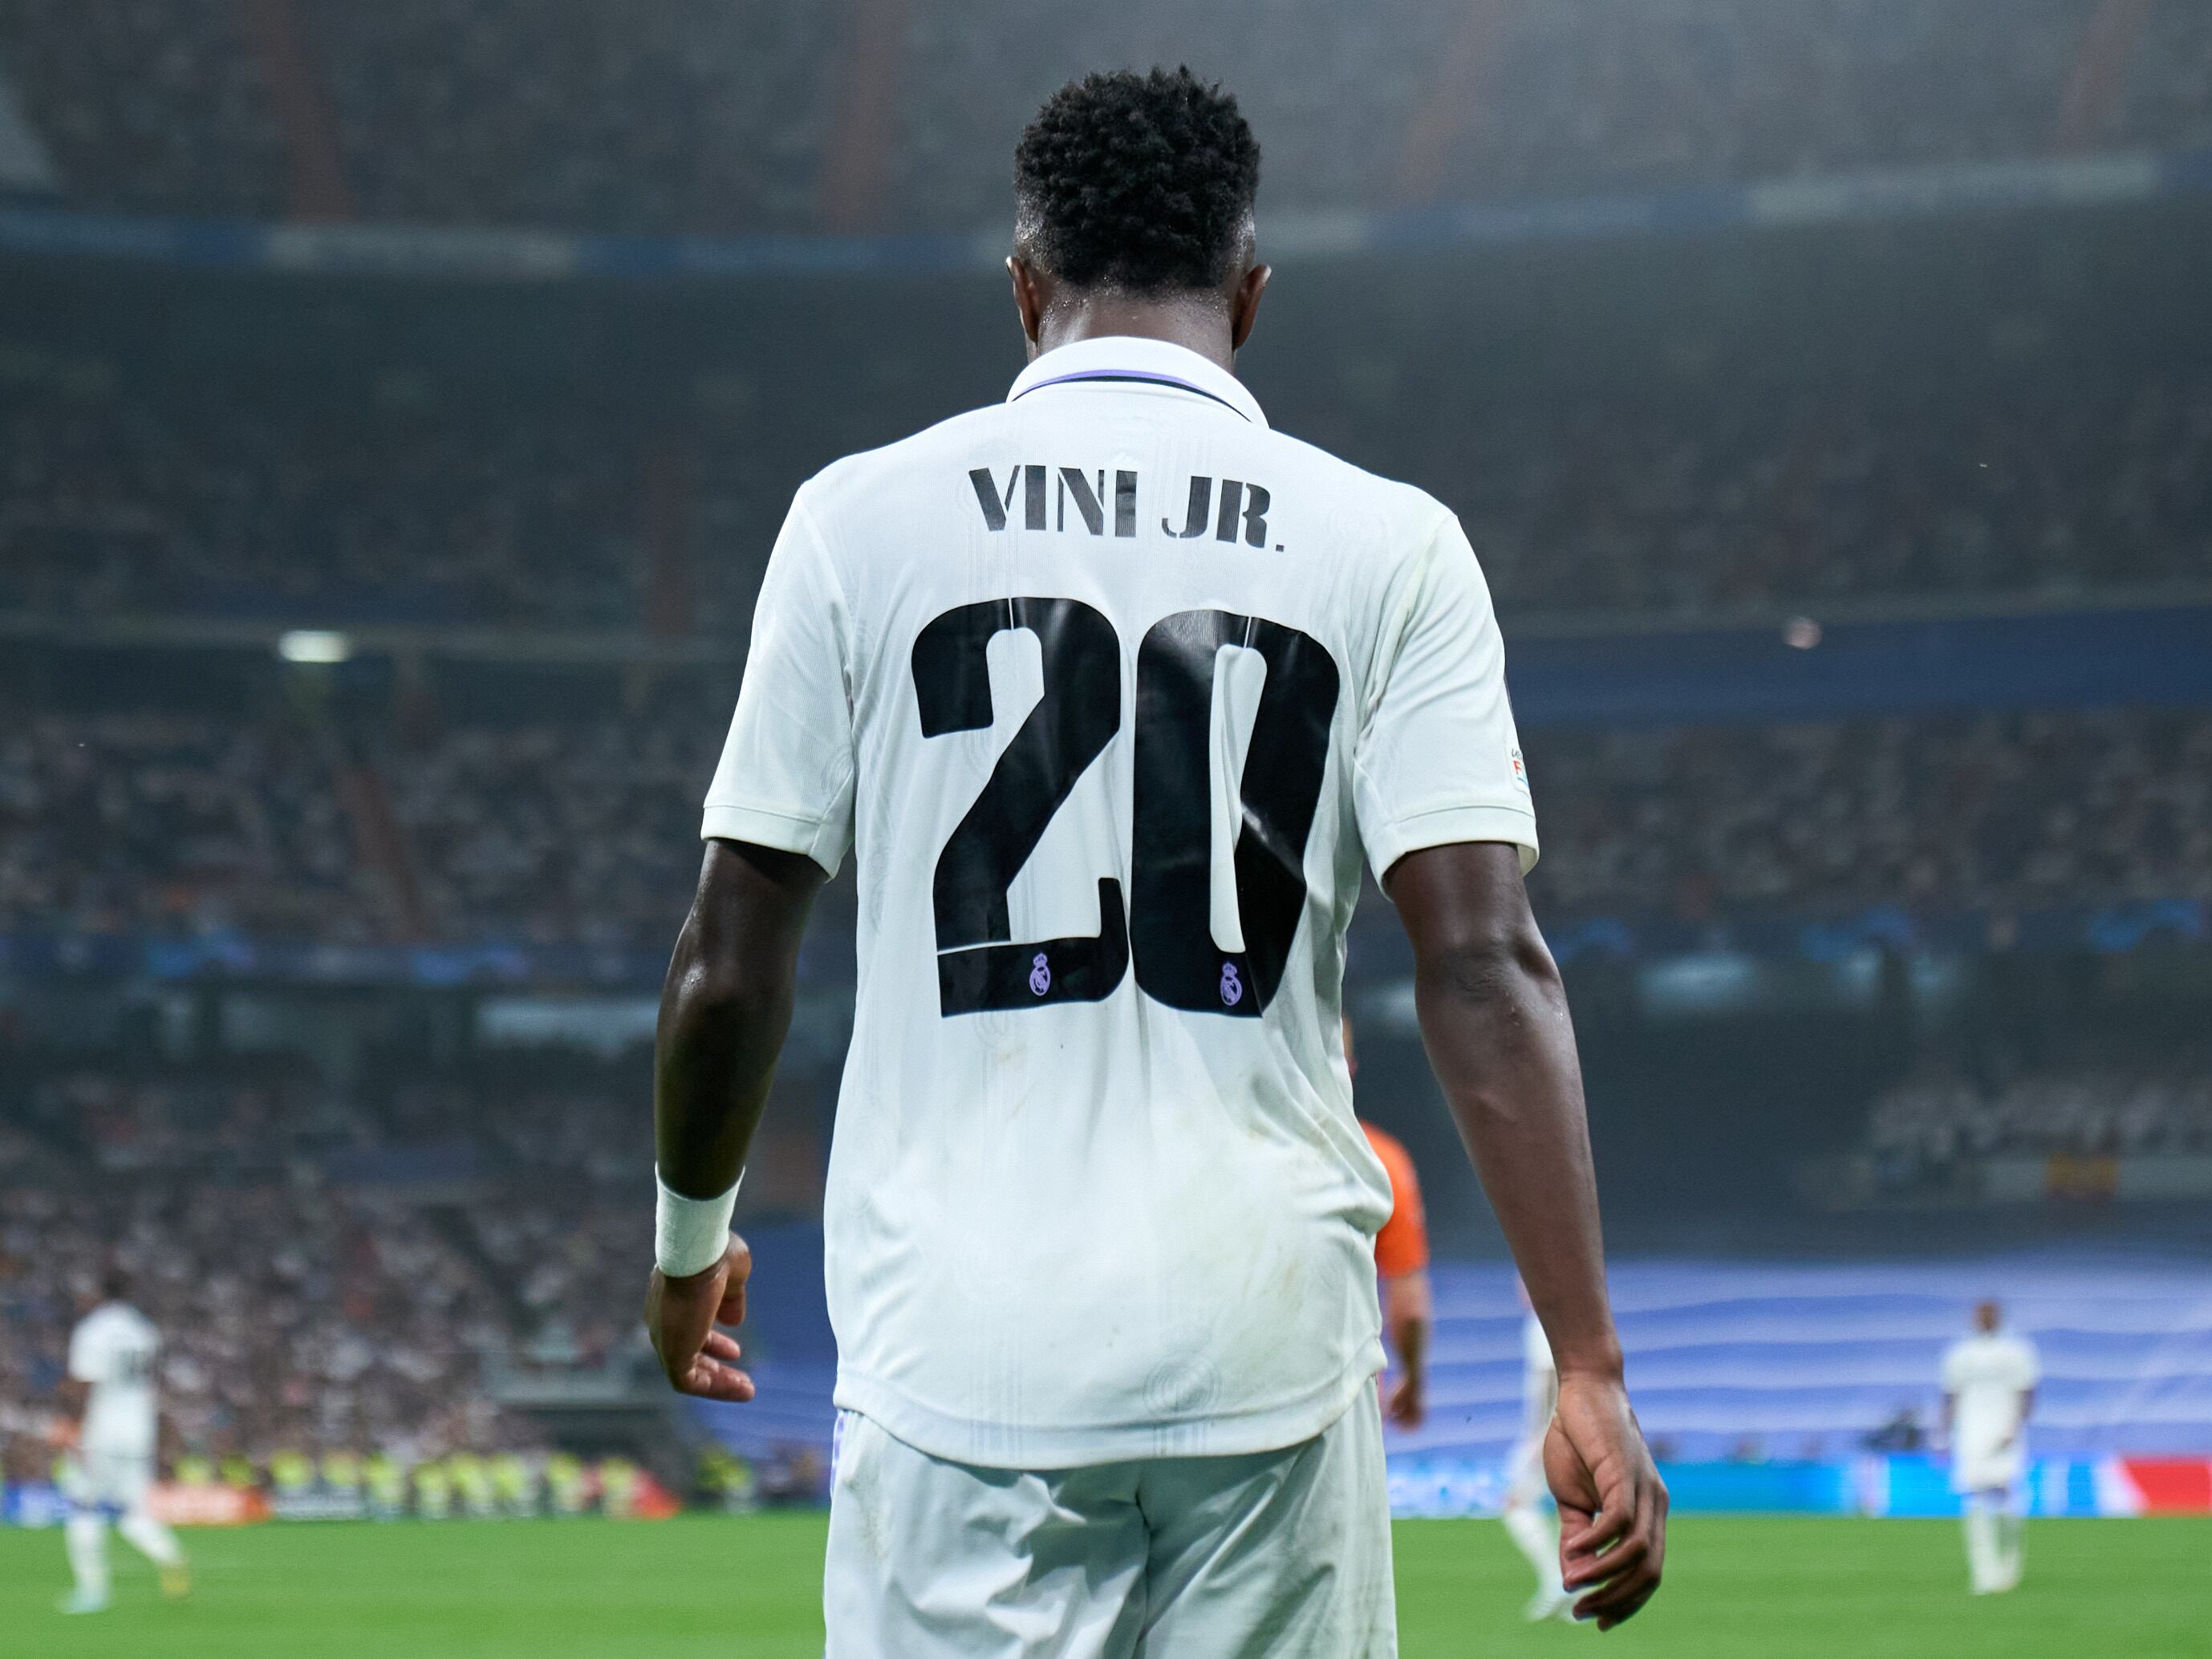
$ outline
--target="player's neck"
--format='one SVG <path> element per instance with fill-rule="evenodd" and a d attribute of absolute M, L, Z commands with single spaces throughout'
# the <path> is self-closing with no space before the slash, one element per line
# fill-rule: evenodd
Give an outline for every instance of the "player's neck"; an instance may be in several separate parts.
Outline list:
<path fill-rule="evenodd" d="M 1031 358 L 1081 339 L 1116 337 L 1160 340 L 1190 350 L 1226 371 L 1233 372 L 1235 357 L 1229 313 L 1219 295 L 1210 292 L 1170 299 L 1144 299 L 1106 294 L 1058 295 L 1040 322 L 1037 339 L 1031 343 Z"/>

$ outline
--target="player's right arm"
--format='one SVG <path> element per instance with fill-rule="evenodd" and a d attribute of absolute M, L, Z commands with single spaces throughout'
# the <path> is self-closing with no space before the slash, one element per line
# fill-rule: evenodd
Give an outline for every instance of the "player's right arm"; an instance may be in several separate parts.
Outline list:
<path fill-rule="evenodd" d="M 1417 1012 L 1431 1064 L 1504 1231 L 1555 1357 L 1559 1400 L 1543 1452 L 1547 1477 L 1561 1510 L 1563 1583 L 1582 1594 L 1575 1612 L 1607 1629 L 1636 1613 L 1658 1588 L 1664 1553 L 1667 1494 L 1631 1409 L 1606 1288 L 1597 1201 L 1580 1074 L 1562 981 L 1527 903 L 1518 848 L 1499 842 L 1456 842 L 1409 852 L 1392 864 L 1382 881 L 1413 945 Z"/>
<path fill-rule="evenodd" d="M 821 866 L 807 856 L 736 842 L 711 839 L 707 844 L 700 881 L 665 980 L 655 1048 L 654 1105 L 656 1152 L 660 1178 L 674 1193 L 695 1199 L 725 1194 L 735 1184 L 762 1112 L 792 1013 L 799 944 L 814 897 L 826 878 Z M 672 1279 L 655 1267 L 649 1284 L 645 1322 L 665 1372 L 678 1392 L 726 1400 L 751 1399 L 753 1384 L 734 1364 L 740 1355 L 737 1340 L 714 1327 L 741 1323 L 751 1258 L 743 1241 L 733 1235 L 721 1260 L 702 1273 Z"/>
<path fill-rule="evenodd" d="M 737 708 L 706 803 L 702 830 L 708 841 L 698 885 L 665 978 L 655 1046 L 654 1115 L 659 1179 L 676 1200 L 725 1202 L 741 1173 L 791 1017 L 800 940 L 813 900 L 851 843 L 852 732 L 840 591 L 802 490 L 772 553 L 755 609 L 750 646 Z M 667 1377 L 680 1392 L 730 1400 L 751 1399 L 752 1382 L 735 1367 L 738 1343 L 713 1327 L 742 1321 L 750 1255 L 733 1235 L 716 1264 L 673 1279 L 656 1268 L 649 1284 L 646 1323 Z"/>
<path fill-rule="evenodd" d="M 52 1443 L 65 1449 L 74 1449 L 81 1443 L 84 1415 L 88 1407 L 91 1382 L 73 1376 L 62 1382 L 58 1390 L 59 1409 L 46 1423 L 46 1436 Z"/>

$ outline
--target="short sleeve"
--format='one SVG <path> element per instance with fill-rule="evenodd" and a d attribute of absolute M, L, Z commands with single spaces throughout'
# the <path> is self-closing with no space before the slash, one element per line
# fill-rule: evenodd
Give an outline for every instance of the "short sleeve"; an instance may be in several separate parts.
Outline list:
<path fill-rule="evenodd" d="M 2013 1386 L 2022 1393 L 2037 1388 L 2040 1379 L 2039 1358 L 2033 1346 L 2023 1340 L 2015 1344 L 2013 1370 Z"/>
<path fill-rule="evenodd" d="M 1410 562 L 1398 581 L 1381 650 L 1381 678 L 1357 744 L 1354 805 L 1370 864 L 1379 878 L 1409 851 L 1460 842 L 1498 842 L 1517 846 L 1524 874 L 1535 863 L 1538 849 L 1534 808 L 1506 689 L 1503 645 L 1488 592 L 1471 547 L 1455 517 L 1443 514 L 1423 555 Z"/>
<path fill-rule="evenodd" d="M 1961 1346 L 1955 1344 L 1946 1349 L 1942 1364 L 1942 1387 L 1946 1394 L 1958 1394 L 1965 1385 L 1965 1351 Z"/>
<path fill-rule="evenodd" d="M 88 1322 L 80 1323 L 72 1334 L 68 1351 L 68 1375 L 74 1381 L 98 1383 L 107 1381 L 107 1345 L 101 1340 L 101 1333 L 96 1325 Z"/>
<path fill-rule="evenodd" d="M 741 841 L 810 856 L 833 876 L 851 843 L 854 765 L 851 679 L 845 643 L 849 620 L 842 589 L 803 493 L 794 502 L 770 557 L 756 606 L 749 653 L 735 713 L 705 804 L 702 837 Z"/>

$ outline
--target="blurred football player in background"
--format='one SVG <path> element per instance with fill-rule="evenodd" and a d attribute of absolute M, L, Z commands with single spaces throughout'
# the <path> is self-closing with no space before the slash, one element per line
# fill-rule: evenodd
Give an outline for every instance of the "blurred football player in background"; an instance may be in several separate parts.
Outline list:
<path fill-rule="evenodd" d="M 1363 1118 L 1359 1126 L 1388 1173 L 1393 1194 L 1393 1212 L 1376 1237 L 1374 1245 L 1383 1327 L 1397 1360 L 1395 1374 L 1382 1379 L 1382 1403 L 1386 1419 L 1403 1430 L 1418 1429 L 1425 1419 L 1426 1358 L 1433 1322 L 1433 1297 L 1428 1271 L 1430 1255 L 1419 1176 L 1407 1147 L 1394 1136 Z M 1352 1024 L 1347 1017 L 1341 1026 L 1346 1068 L 1356 1078 L 1358 1068 Z"/>
<path fill-rule="evenodd" d="M 2025 1430 L 2039 1376 L 2039 1359 L 2032 1343 L 2002 1330 L 1999 1304 L 1984 1299 L 1974 1310 L 1974 1333 L 1952 1345 L 1942 1361 L 1943 1428 L 1951 1449 L 1954 1489 L 1962 1498 L 1965 1540 L 1973 1595 L 2008 1592 L 2021 1581 L 2024 1559 L 2021 1481 L 2026 1468 Z"/>
<path fill-rule="evenodd" d="M 156 1328 L 129 1301 L 125 1277 L 112 1270 L 102 1280 L 100 1298 L 77 1324 L 70 1341 L 64 1415 L 54 1428 L 54 1438 L 65 1449 L 63 1489 L 70 1507 L 64 1539 L 76 1586 L 62 1609 L 73 1614 L 103 1611 L 110 1603 L 106 1528 L 112 1515 L 122 1536 L 159 1568 L 164 1594 L 174 1598 L 188 1593 L 189 1581 L 184 1553 L 170 1528 L 151 1513 L 148 1502 L 155 1478 L 158 1435 L 156 1381 L 160 1340 Z"/>
<path fill-rule="evenodd" d="M 1550 1619 L 1572 1620 L 1571 1595 L 1562 1585 L 1557 1516 L 1548 1502 L 1542 1457 L 1543 1445 L 1557 1403 L 1558 1381 L 1554 1361 L 1541 1323 L 1529 1309 L 1526 1290 L 1516 1281 L 1522 1309 L 1523 1418 L 1521 1433 L 1507 1461 L 1507 1487 L 1500 1517 L 1513 1540 L 1535 1572 L 1539 1586 L 1523 1610 L 1531 1623 Z"/>

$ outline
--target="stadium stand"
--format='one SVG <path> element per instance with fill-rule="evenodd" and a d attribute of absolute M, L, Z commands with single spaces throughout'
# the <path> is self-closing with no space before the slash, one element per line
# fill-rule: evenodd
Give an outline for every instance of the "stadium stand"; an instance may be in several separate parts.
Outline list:
<path fill-rule="evenodd" d="M 1411 468 L 1460 511 L 1504 610 L 1668 611 L 1887 594 L 2029 592 L 2075 596 L 2095 588 L 2203 579 L 2212 560 L 2204 536 L 2212 465 L 2212 387 L 2156 376 L 2095 386 L 2052 380 L 1983 401 L 1932 395 L 1919 403 L 1875 403 L 1832 386 L 1738 389 L 1715 405 L 1639 410 L 1611 399 L 1553 412 L 1480 400 L 1465 379 L 1437 376 L 1409 404 L 1431 416 L 1400 433 Z"/>
<path fill-rule="evenodd" d="M 2211 721 L 2196 712 L 2112 711 L 1670 731 L 1531 734 L 1525 744 L 1544 811 L 1546 848 L 1531 887 L 1546 919 L 1667 907 L 1689 920 L 1784 912 L 1832 915 L 1880 902 L 1924 912 L 2146 898 L 2212 896 Z"/>
<path fill-rule="evenodd" d="M 52 152 L 69 200 L 146 213 L 283 217 L 286 210 L 283 139 L 268 86 L 240 30 L 238 8 L 199 0 L 182 7 L 142 0 L 88 8 L 67 0 L 7 0 L 0 13 L 4 64 L 33 126 Z"/>
<path fill-rule="evenodd" d="M 1610 1277 L 1645 1432 L 1675 1458 L 1846 1458 L 1907 1408 L 1930 1430 L 1937 1420 L 1939 1355 L 1965 1328 L 1967 1307 L 1979 1296 L 2002 1296 L 2014 1325 L 2039 1344 L 2045 1366 L 2033 1435 L 2039 1454 L 2060 1456 L 2203 1446 L 2212 1424 L 2212 1308 L 2199 1267 L 2154 1260 L 2064 1263 L 2027 1257 L 1938 1263 L 1621 1262 Z M 1489 1457 L 1503 1455 L 1518 1430 L 1521 1410 L 1520 1314 L 1509 1272 L 1468 1264 L 1438 1270 L 1431 1424 L 1399 1444 L 1407 1451 Z"/>
<path fill-rule="evenodd" d="M 2201 1054 L 2154 1068 L 2121 1063 L 2024 1072 L 1999 1063 L 1972 1067 L 1948 1057 L 1932 1059 L 1879 1099 L 1870 1111 L 1866 1144 L 1893 1183 L 1909 1186 L 1958 1159 L 2014 1152 L 2130 1156 L 2212 1153 L 2212 1065 Z"/>
<path fill-rule="evenodd" d="M 1486 0 L 1474 6 L 1407 0 L 1354 10 L 1304 1 L 1191 9 L 1157 1 L 1039 23 L 1034 9 L 1002 3 L 786 8 L 666 0 L 626 9 L 617 27 L 599 8 L 421 0 L 368 9 L 320 1 L 234 9 L 8 0 L 0 28 L 33 118 L 56 154 L 72 201 L 163 213 L 328 216 L 335 201 L 368 218 L 459 225 L 522 224 L 665 234 L 850 226 L 837 131 L 865 115 L 840 106 L 837 55 L 862 47 L 872 58 L 866 160 L 861 204 L 877 225 L 962 232 L 1003 217 L 1006 159 L 1021 122 L 1054 85 L 1099 64 L 1179 62 L 1233 78 L 1269 148 L 1269 210 L 1644 191 L 2080 149 L 2179 148 L 2212 142 L 2212 29 L 2190 0 L 2125 8 L 2117 27 L 2093 0 L 2026 0 L 1996 11 L 1965 0 L 1864 0 L 1816 9 L 1738 0 Z M 302 150 L 336 156 L 343 180 L 302 192 Z"/>
<path fill-rule="evenodd" d="M 259 1459 L 287 1442 L 319 1447 L 493 1445 L 499 1431 L 497 1413 L 475 1382 L 495 1301 L 479 1271 L 409 1206 L 328 1185 L 265 1174 L 250 1182 L 198 1179 L 176 1170 L 83 1177 L 38 1150 L 0 1176 L 0 1224 L 9 1268 L 0 1295 L 8 1341 L 0 1361 L 0 1395 L 34 1409 L 54 1389 L 82 1283 L 70 1275 L 112 1249 L 161 1309 L 169 1345 L 162 1382 L 183 1447 L 217 1457 L 236 1451 Z M 154 1104 L 94 1083 L 72 1088 L 83 1106 L 112 1113 Z"/>
<path fill-rule="evenodd" d="M 2212 144 L 2212 8 L 2182 0 L 1407 0 L 1132 4 L 1051 19 L 1005 0 L 779 7 L 714 0 L 0 3 L 0 74 L 57 164 L 64 211 L 12 204 L 0 283 L 24 294 L 0 343 L 0 1408 L 50 1401 L 76 1294 L 110 1248 L 159 1297 L 179 1447 L 204 1462 L 388 1450 L 403 1463 L 542 1447 L 526 1403 L 574 1384 L 665 1401 L 635 1330 L 649 1139 L 640 1034 L 698 861 L 698 802 L 721 740 L 760 568 L 793 485 L 825 459 L 999 392 L 1017 356 L 1004 314 L 930 289 L 914 243 L 784 241 L 819 232 L 942 234 L 968 268 L 994 257 L 1012 135 L 1053 84 L 1097 62 L 1184 58 L 1237 86 L 1268 149 L 1262 204 L 1304 266 L 1269 303 L 1346 313 L 1296 365 L 1256 347 L 1247 365 L 1276 423 L 1430 488 L 1462 515 L 1505 620 L 1545 851 L 1531 892 L 1574 988 L 1614 1236 L 1743 1261 L 1626 1261 L 1614 1281 L 1644 1425 L 1670 1457 L 1839 1467 L 1925 1442 L 1939 1352 L 1977 1295 L 2004 1296 L 2050 1367 L 2038 1451 L 2067 1459 L 2212 1447 L 2212 1316 L 2200 1264 L 2073 1252 L 1911 1263 L 2006 1207 L 2011 1239 L 2066 1224 L 2201 1250 L 2203 1224 L 2111 1198 L 2200 1201 L 2212 1175 L 2212 1062 L 2197 1039 L 2075 1042 L 2108 1004 L 2194 1009 L 2212 917 L 2212 718 L 2187 659 L 2212 596 L 2212 382 L 2188 312 L 2142 272 L 2191 269 Z M 742 1212 L 763 1259 L 747 1341 L 762 1397 L 697 1424 L 811 1492 L 836 1362 L 820 1293 L 820 1153 L 850 1000 L 851 877 L 827 890 L 803 966 L 800 1022 Z M 1493 1465 L 1519 1422 L 1519 1316 L 1498 1264 L 1444 1264 L 1430 1426 L 1393 1444 L 1399 1467 Z M 1411 1120 L 1431 1108 L 1395 923 L 1370 892 L 1352 946 L 1366 1106 Z M 1431 1110 L 1432 1179 L 1443 1243 L 1495 1249 L 1449 1127 Z M 1846 222 L 1854 174 L 1963 166 L 1917 201 L 1910 232 Z M 2165 677 L 2021 690 L 1988 665 L 2155 656 Z M 269 645 L 293 626 L 352 627 L 367 647 L 330 670 L 277 667 Z M 1553 242 L 1506 234 L 1524 204 L 1665 196 L 1648 221 L 1597 200 Z M 2155 151 L 2124 199 L 2081 198 L 2065 159 Z M 1650 992 L 1682 967 L 1761 981 L 1735 1001 Z M 1836 182 L 1829 220 L 1741 186 Z M 1442 258 L 1423 241 L 1459 203 L 1490 204 Z M 1972 169 L 2036 161 L 2027 204 Z M 1844 1241 L 1855 1267 L 1754 1259 Z M 1639 702 L 1640 672 L 1664 655 L 1676 698 Z M 1909 653 L 1913 698 L 1861 695 Z M 101 219 L 99 213 L 263 221 L 269 228 Z M 1628 1118 L 1674 1160 L 1617 1156 Z M 1599 715 L 1556 696 L 1566 681 L 1614 697 Z"/>
<path fill-rule="evenodd" d="M 642 438 L 580 418 L 461 422 L 419 413 L 387 418 L 287 409 L 198 389 L 176 397 L 10 397 L 4 422 L 8 454 L 4 515 L 9 573 L 0 579 L 0 605 L 90 613 L 135 611 L 263 614 L 310 605 L 342 617 L 487 618 L 567 624 L 637 618 Z"/>
<path fill-rule="evenodd" d="M 635 1173 L 646 1156 L 640 1056 L 593 1061 L 571 1050 L 427 1073 L 413 1061 L 380 1066 L 349 1098 L 293 1063 L 143 1066 L 47 1064 L 0 1104 L 0 1405 L 35 1403 L 57 1372 L 74 1288 L 70 1264 L 98 1260 L 95 1237 L 119 1239 L 118 1259 L 160 1289 L 181 1449 L 207 1455 L 384 1448 L 409 1457 L 530 1444 L 526 1426 L 504 1417 L 485 1378 L 521 1367 L 590 1368 L 634 1357 Z M 1624 1262 L 1613 1282 L 1646 1430 L 1675 1457 L 1754 1461 L 1845 1459 L 1901 1419 L 1933 1431 L 1936 1357 L 1977 1295 L 2000 1293 L 2043 1350 L 2049 1372 L 2036 1445 L 2053 1457 L 2196 1448 L 2212 1428 L 2212 1313 L 2200 1272 L 2157 1261 L 2021 1258 L 1930 1265 L 1794 1266 L 1773 1262 Z M 812 1100 L 827 1085 L 799 1071 L 775 1104 L 748 1193 L 744 1226 L 777 1271 L 762 1277 L 749 1345 L 760 1360 L 763 1410 L 705 1413 L 715 1432 L 750 1459 L 827 1438 L 833 1349 L 817 1298 L 819 1234 L 805 1218 L 819 1199 L 819 1143 Z M 2126 1077 L 2061 1068 L 2017 1073 L 1956 1136 L 1961 1146 L 2113 1146 L 2160 1157 L 2212 1147 L 2212 1070 L 2201 1053 Z M 1431 1425 L 1394 1447 L 1408 1455 L 1496 1459 L 1519 1424 L 1520 1314 L 1502 1267 L 1449 1263 L 1439 1268 Z M 1905 1082 L 1875 1105 L 1876 1131 L 1942 1133 L 1923 1081 Z"/>
<path fill-rule="evenodd" d="M 198 935 L 228 932 L 349 944 L 413 937 L 665 948 L 696 874 L 696 814 L 726 714 L 703 689 L 629 718 L 351 731 L 279 716 L 252 721 L 165 713 L 76 716 L 19 709 L 0 747 L 0 930 Z M 1523 738 L 1544 813 L 1545 854 L 1531 882 L 1540 917 L 1556 927 L 1608 916 L 1696 921 L 1838 918 L 1880 905 L 1927 916 L 2135 901 L 2212 901 L 2212 719 L 2194 712 L 2125 709 L 1630 732 L 1530 731 Z"/>
<path fill-rule="evenodd" d="M 328 761 L 310 733 L 282 725 L 246 725 L 149 712 L 83 721 L 46 714 L 18 716 L 0 742 L 0 817 L 8 825 L 0 844 L 0 908 L 10 929 L 40 923 L 92 933 L 231 926 L 287 933 L 311 931 L 341 939 L 362 932 L 353 852 Z"/>
<path fill-rule="evenodd" d="M 854 416 L 842 433 L 743 431 L 725 418 L 562 406 L 478 410 L 273 408 L 266 389 L 175 391 L 120 381 L 110 372 L 97 389 L 18 383 L 0 397 L 0 609 L 86 616 L 125 612 L 635 628 L 653 622 L 709 638 L 737 635 L 790 491 L 828 446 L 863 441 Z M 2095 382 L 2058 371 L 1998 395 L 1871 400 L 1836 385 L 1741 388 L 1683 407 L 1649 408 L 1608 396 L 1531 406 L 1444 373 L 1377 410 L 1349 406 L 1322 385 L 1297 386 L 1275 418 L 1324 445 L 1352 441 L 1382 454 L 1461 512 L 1503 613 L 1686 613 L 1926 595 L 2084 597 L 2116 590 L 2201 588 L 2212 575 L 2212 382 L 2179 374 Z M 684 567 L 680 602 L 654 609 L 658 552 Z M 655 507 L 672 456 L 686 481 L 658 531 Z"/>
<path fill-rule="evenodd" d="M 579 0 L 557 4 L 418 0 L 366 9 L 338 0 L 307 0 L 301 21 L 333 99 L 347 173 L 364 217 L 431 223 L 582 226 L 615 234 L 721 234 L 807 227 L 829 104 L 822 93 L 839 39 L 838 7 L 657 0 L 614 11 Z"/>
<path fill-rule="evenodd" d="M 265 1462 L 275 1449 L 388 1451 L 407 1462 L 464 1447 L 481 1453 L 535 1443 L 524 1421 L 501 1413 L 489 1372 L 629 1365 L 635 1351 L 635 1172 L 651 1155 L 638 1060 L 598 1065 L 575 1053 L 444 1073 L 387 1068 L 349 1095 L 295 1062 L 130 1065 L 8 1053 L 0 1120 L 0 1405 L 33 1408 L 58 1381 L 76 1296 L 109 1255 L 132 1273 L 169 1334 L 163 1379 L 182 1453 Z M 795 1066 L 759 1153 L 744 1213 L 750 1227 L 818 1206 L 819 1159 L 802 1069 Z M 801 1280 L 798 1310 L 779 1310 L 774 1290 L 755 1346 L 818 1366 L 826 1332 Z"/>

